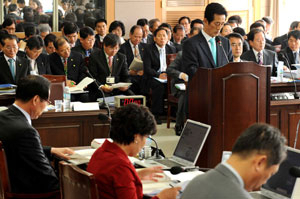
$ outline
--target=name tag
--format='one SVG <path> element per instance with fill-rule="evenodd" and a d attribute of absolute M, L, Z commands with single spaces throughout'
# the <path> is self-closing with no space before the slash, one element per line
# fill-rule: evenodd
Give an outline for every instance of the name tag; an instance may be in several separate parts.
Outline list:
<path fill-rule="evenodd" d="M 106 83 L 109 84 L 114 84 L 115 82 L 115 78 L 113 77 L 107 77 L 106 79 Z"/>

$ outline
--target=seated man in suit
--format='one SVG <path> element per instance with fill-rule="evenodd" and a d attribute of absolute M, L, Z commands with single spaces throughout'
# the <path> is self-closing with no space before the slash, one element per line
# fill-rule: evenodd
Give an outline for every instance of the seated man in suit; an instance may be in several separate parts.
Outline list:
<path fill-rule="evenodd" d="M 172 38 L 172 28 L 170 24 L 166 23 L 162 23 L 159 27 L 159 28 L 163 28 L 163 29 L 167 30 L 168 41 L 167 43 L 170 47 L 174 48 L 176 52 L 180 51 L 180 46 L 177 50 L 177 48 L 171 40 Z"/>
<path fill-rule="evenodd" d="M 114 89 L 108 85 L 112 83 L 125 82 L 130 82 L 127 63 L 126 56 L 118 52 L 120 47 L 120 40 L 119 36 L 111 33 L 106 35 L 103 41 L 103 50 L 95 50 L 91 55 L 89 61 L 89 70 L 92 76 L 97 80 L 100 85 L 100 87 L 104 92 L 105 96 L 110 96 L 122 94 L 129 95 L 134 94 L 127 86 Z M 96 84 L 91 84 L 89 87 L 90 93 L 89 91 L 91 101 L 96 101 L 96 98 L 103 97 L 96 86 Z"/>
<path fill-rule="evenodd" d="M 287 46 L 288 34 L 288 33 L 285 34 L 274 38 L 273 43 L 273 45 L 281 45 L 281 49 L 283 49 Z M 289 32 L 293 30 L 300 30 L 300 21 L 293 21 L 290 25 Z"/>
<path fill-rule="evenodd" d="M 72 51 L 80 53 L 83 57 L 89 57 L 92 52 L 93 52 L 95 40 L 95 36 L 93 29 L 87 26 L 86 26 L 80 29 L 80 44 L 71 49 L 73 50 Z"/>
<path fill-rule="evenodd" d="M 242 60 L 240 58 L 243 52 L 243 43 L 244 39 L 243 39 L 242 35 L 241 35 L 238 33 L 232 33 L 227 36 L 228 40 L 229 38 L 231 49 L 232 49 L 233 61 L 234 62 L 241 62 Z"/>
<path fill-rule="evenodd" d="M 68 87 L 72 87 L 79 83 L 80 81 L 86 77 L 86 68 L 84 60 L 81 54 L 80 53 L 71 51 L 71 47 L 67 41 L 64 37 L 59 37 L 61 38 L 57 38 L 54 44 L 56 51 L 48 56 L 49 61 L 51 70 L 53 75 L 66 75 L 67 79 L 66 84 Z M 75 94 L 71 96 L 71 101 L 80 101 L 85 102 L 89 101 L 88 96 L 88 94 Z"/>
<path fill-rule="evenodd" d="M 54 42 L 55 42 L 56 37 L 55 35 L 50 33 L 50 34 L 47 35 L 44 40 L 44 47 L 43 52 L 48 55 L 49 55 L 55 52 Z"/>
<path fill-rule="evenodd" d="M 71 48 L 72 48 L 79 44 L 78 35 L 78 30 L 79 32 L 78 26 L 74 23 L 69 22 L 65 22 L 64 25 L 63 29 L 62 34 L 67 38 Z"/>
<path fill-rule="evenodd" d="M 189 35 L 191 27 L 191 19 L 187 16 L 183 16 L 179 18 L 178 23 L 178 24 L 182 24 L 180 25 L 184 26 L 184 28 L 186 35 Z"/>
<path fill-rule="evenodd" d="M 46 79 L 40 76 L 29 75 L 19 81 L 16 91 L 16 99 L 13 105 L 6 110 L 0 112 L 0 139 L 2 142 L 6 154 L 9 176 L 12 192 L 19 193 L 44 193 L 59 190 L 59 181 L 54 170 L 51 166 L 49 159 L 54 154 L 59 157 L 69 159 L 66 154 L 73 154 L 73 151 L 67 148 L 42 147 L 39 134 L 35 128 L 31 125 L 31 120 L 39 117 L 48 104 L 50 82 Z"/>
<path fill-rule="evenodd" d="M 264 24 L 266 23 L 258 22 L 254 22 L 256 23 L 251 24 L 250 28 L 250 32 L 253 29 L 261 29 L 265 34 L 265 26 Z M 274 46 L 272 46 L 272 41 L 270 40 L 265 39 L 265 49 L 266 49 L 274 51 L 276 50 Z M 259 21 L 263 21 L 264 22 L 263 20 L 259 20 Z"/>
<path fill-rule="evenodd" d="M 299 52 L 300 46 L 300 31 L 298 30 L 294 30 L 288 33 L 288 47 L 287 47 L 280 52 L 279 53 L 279 57 L 278 55 L 279 60 L 284 62 L 285 66 L 291 67 L 291 69 L 295 71 L 296 67 L 291 65 L 296 64 L 300 64 Z"/>
<path fill-rule="evenodd" d="M 98 19 L 97 21 L 96 19 L 95 25 L 95 29 L 96 33 L 95 38 L 96 40 L 94 45 L 100 49 L 104 48 L 103 47 L 103 40 L 107 33 L 107 21 L 104 19 Z"/>
<path fill-rule="evenodd" d="M 183 40 L 186 36 L 185 31 L 183 26 L 179 24 L 177 24 L 173 29 L 173 40 L 172 38 L 175 48 L 176 46 L 177 51 L 181 51 L 182 49 L 182 42 L 185 40 Z"/>
<path fill-rule="evenodd" d="M 156 29 L 158 28 L 161 23 L 159 19 L 157 18 L 153 18 L 155 19 L 151 19 L 149 22 L 149 31 L 150 31 L 147 37 L 147 44 L 153 44 L 154 42 L 153 34 Z"/>
<path fill-rule="evenodd" d="M 34 36 L 30 38 L 29 38 L 26 45 L 25 52 L 19 51 L 18 54 L 20 56 L 28 59 L 30 63 L 30 73 L 32 74 L 39 75 L 48 74 L 52 74 L 51 71 L 50 66 L 47 55 L 46 54 L 42 54 L 42 50 L 44 42 L 40 36 Z"/>
<path fill-rule="evenodd" d="M 142 27 L 143 33 L 143 37 L 141 41 L 141 43 L 143 43 L 147 44 L 148 42 L 149 29 L 149 24 L 147 19 L 146 18 L 142 18 L 137 20 L 137 24 L 135 25 L 138 25 Z"/>
<path fill-rule="evenodd" d="M 124 54 L 125 55 L 126 55 L 127 62 L 127 66 L 129 67 L 134 59 L 135 58 L 140 59 L 138 60 L 143 60 L 144 56 L 144 53 L 146 45 L 147 44 L 141 43 L 142 35 L 143 37 L 143 32 L 142 27 L 138 25 L 134 25 L 130 30 L 129 39 L 125 43 L 121 45 L 119 52 Z M 144 71 L 143 70 L 139 71 L 129 70 L 130 77 L 132 85 L 130 87 L 132 91 L 136 94 L 145 94 L 146 92 L 146 82 L 144 77 L 143 79 L 143 75 Z"/>
<path fill-rule="evenodd" d="M 271 70 L 272 76 L 276 76 L 277 67 L 278 63 L 277 55 L 275 52 L 265 49 L 265 35 L 263 30 L 259 29 L 253 29 L 249 32 L 248 37 L 248 39 L 249 43 L 252 48 L 252 49 L 242 54 L 241 58 L 244 60 L 251 61 L 258 63 L 260 65 L 271 65 Z"/>
<path fill-rule="evenodd" d="M 152 89 L 152 101 L 151 110 L 154 115 L 156 120 L 158 124 L 161 124 L 159 117 L 163 112 L 164 99 L 166 88 L 166 83 L 163 83 L 156 78 L 167 81 L 167 77 L 166 70 L 167 69 L 166 56 L 168 54 L 172 54 L 176 53 L 176 50 L 167 44 L 168 40 L 167 30 L 161 27 L 155 30 L 154 35 L 154 39 L 155 43 L 147 46 L 145 51 L 144 62 L 144 72 L 148 82 L 148 87 Z"/>
<path fill-rule="evenodd" d="M 277 172 L 279 166 L 286 156 L 285 138 L 278 129 L 267 124 L 254 124 L 243 132 L 241 136 L 237 140 L 234 145 L 232 150 L 232 154 L 227 161 L 218 165 L 213 169 L 202 175 L 197 176 L 188 184 L 183 193 L 181 199 L 198 199 L 196 198 L 215 199 L 219 198 L 226 199 L 238 198 L 241 199 L 252 199 L 248 191 L 258 190 L 262 184 L 264 184 L 268 179 L 270 177 Z"/>
<path fill-rule="evenodd" d="M 0 78 L 0 84 L 17 84 L 22 77 L 25 77 L 30 74 L 30 69 L 28 60 L 19 56 L 17 56 L 18 48 L 18 43 L 17 45 L 18 38 L 14 35 L 4 35 L 1 41 L 3 55 L 1 56 L 0 57 L 0 71 L 1 69 Z"/>
<path fill-rule="evenodd" d="M 2 29 L 5 30 L 10 34 L 15 34 L 16 28 L 16 24 L 15 20 L 10 18 L 6 18 L 3 22 L 2 25 Z"/>

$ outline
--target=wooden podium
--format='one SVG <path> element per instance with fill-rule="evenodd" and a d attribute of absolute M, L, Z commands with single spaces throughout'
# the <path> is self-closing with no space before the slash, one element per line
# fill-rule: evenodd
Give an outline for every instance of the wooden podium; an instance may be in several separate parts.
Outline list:
<path fill-rule="evenodd" d="M 213 168 L 221 161 L 222 151 L 231 151 L 235 141 L 242 132 L 253 123 L 260 122 L 269 123 L 270 117 L 270 81 L 271 67 L 261 66 L 253 62 L 240 62 L 238 63 L 230 63 L 220 68 L 214 69 L 199 68 L 189 83 L 188 92 L 189 118 L 198 121 L 211 125 L 211 131 L 197 162 L 197 166 L 204 167 Z"/>

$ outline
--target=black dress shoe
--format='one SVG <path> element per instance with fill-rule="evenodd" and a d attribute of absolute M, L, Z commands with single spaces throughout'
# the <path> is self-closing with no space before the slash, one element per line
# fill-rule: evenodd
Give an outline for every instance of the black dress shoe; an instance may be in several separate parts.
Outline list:
<path fill-rule="evenodd" d="M 160 125 L 161 123 L 162 125 L 162 121 L 160 120 L 158 115 L 155 115 L 156 124 Z"/>

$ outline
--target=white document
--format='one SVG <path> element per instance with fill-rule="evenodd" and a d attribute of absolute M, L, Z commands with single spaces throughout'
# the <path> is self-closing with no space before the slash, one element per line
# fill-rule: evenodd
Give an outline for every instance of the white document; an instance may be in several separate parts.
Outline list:
<path fill-rule="evenodd" d="M 68 161 L 71 162 L 73 164 L 77 165 L 81 164 L 85 164 L 88 163 L 96 149 L 83 149 L 79 150 L 76 150 L 74 154 L 70 155 L 70 158 L 72 158 Z"/>
<path fill-rule="evenodd" d="M 93 78 L 85 77 L 79 84 L 74 87 L 70 87 L 70 92 L 72 93 L 78 91 L 83 91 L 84 87 L 85 88 L 95 80 L 91 79 Z"/>
<path fill-rule="evenodd" d="M 185 91 L 186 89 L 186 85 L 183 83 L 179 83 L 175 84 L 175 87 L 180 90 Z"/>
<path fill-rule="evenodd" d="M 83 102 L 76 102 L 72 103 L 73 110 L 76 111 L 84 111 L 97 110 L 101 109 L 99 107 L 99 103 L 97 102 L 81 103 Z"/>
<path fill-rule="evenodd" d="M 112 139 L 108 138 L 95 138 L 97 139 L 93 139 L 91 143 L 91 147 L 95 149 L 96 149 L 102 146 L 102 145 L 105 141 L 106 140 L 110 140 L 108 141 L 113 142 Z"/>
<path fill-rule="evenodd" d="M 110 85 L 110 87 L 115 88 L 113 89 L 117 88 L 130 86 L 132 83 L 124 82 L 120 82 L 115 84 Z"/>
<path fill-rule="evenodd" d="M 132 70 L 136 71 L 140 71 L 143 70 L 143 61 L 135 57 L 130 65 L 129 69 Z"/>

